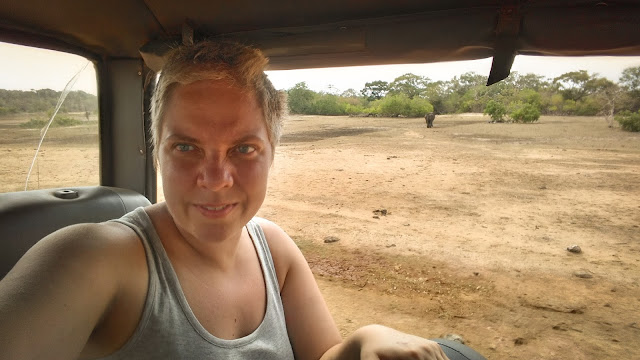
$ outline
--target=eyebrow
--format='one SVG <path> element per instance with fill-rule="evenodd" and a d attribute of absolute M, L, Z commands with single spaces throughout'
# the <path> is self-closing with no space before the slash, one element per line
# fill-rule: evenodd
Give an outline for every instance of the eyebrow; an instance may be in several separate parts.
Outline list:
<path fill-rule="evenodd" d="M 198 139 L 185 135 L 177 133 L 174 133 L 162 139 L 165 141 L 177 140 L 182 141 L 198 144 L 201 142 Z M 249 134 L 244 136 L 233 141 L 235 143 L 253 142 L 252 141 L 263 143 L 268 143 L 268 141 L 264 141 L 261 137 L 251 134 Z"/>
<path fill-rule="evenodd" d="M 167 141 L 170 140 L 180 140 L 188 142 L 198 143 L 200 142 L 196 139 L 189 136 L 183 135 L 178 133 L 174 133 L 164 138 L 163 140 Z"/>

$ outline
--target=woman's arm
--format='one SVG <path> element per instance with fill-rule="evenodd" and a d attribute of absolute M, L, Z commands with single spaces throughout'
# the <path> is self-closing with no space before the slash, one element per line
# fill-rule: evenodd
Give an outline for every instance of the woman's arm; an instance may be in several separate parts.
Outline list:
<path fill-rule="evenodd" d="M 379 325 L 371 325 L 360 328 L 342 341 L 334 321 L 318 288 L 314 277 L 303 255 L 290 237 L 276 225 L 265 220 L 261 225 L 269 243 L 278 275 L 288 331 L 296 359 L 365 359 L 369 360 L 380 359 L 422 359 L 447 360 L 446 356 L 438 344 L 428 340 Z"/>
<path fill-rule="evenodd" d="M 95 224 L 83 224 L 65 228 L 46 237 L 28 251 L 0 283 L 0 359 L 68 359 L 77 358 L 95 327 L 116 295 L 123 268 L 118 262 L 122 254 L 113 238 L 118 235 L 111 225 Z"/>
<path fill-rule="evenodd" d="M 303 360 L 312 360 L 319 359 L 328 349 L 341 342 L 341 337 L 317 285 L 314 277 L 304 257 L 292 239 L 279 227 L 273 223 L 266 220 L 259 222 L 265 233 L 274 262 L 281 291 L 281 297 L 284 308 L 287 328 L 296 359 Z"/>

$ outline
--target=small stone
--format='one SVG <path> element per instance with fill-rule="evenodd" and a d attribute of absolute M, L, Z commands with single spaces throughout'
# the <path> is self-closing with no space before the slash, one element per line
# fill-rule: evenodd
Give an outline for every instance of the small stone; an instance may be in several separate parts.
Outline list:
<path fill-rule="evenodd" d="M 474 275 L 477 276 L 479 275 L 479 272 L 473 272 Z"/>
<path fill-rule="evenodd" d="M 579 278 L 581 278 L 588 279 L 593 278 L 593 274 L 591 271 L 584 269 L 580 269 L 582 270 L 575 271 L 573 275 Z"/>
<path fill-rule="evenodd" d="M 324 243 L 331 243 L 338 242 L 340 239 L 338 237 L 334 236 L 328 236 L 324 238 Z"/>
<path fill-rule="evenodd" d="M 376 215 L 374 215 L 373 218 L 376 219 L 380 219 L 380 217 Z"/>
<path fill-rule="evenodd" d="M 390 244 L 385 247 L 389 248 L 396 247 L 396 245 L 394 244 Z"/>
<path fill-rule="evenodd" d="M 387 209 L 378 209 L 373 211 L 374 214 L 380 216 L 386 216 L 388 213 Z"/>
<path fill-rule="evenodd" d="M 567 331 L 568 329 L 568 327 L 566 323 L 562 322 L 558 324 L 553 326 L 552 329 L 560 331 Z"/>
<path fill-rule="evenodd" d="M 578 254 L 582 252 L 580 246 L 576 245 L 572 245 L 568 247 L 567 246 L 567 250 L 572 253 L 576 253 Z"/>
<path fill-rule="evenodd" d="M 453 341 L 458 342 L 462 344 L 465 344 L 465 341 L 463 337 L 457 334 L 447 334 L 443 336 L 443 339 Z"/>
<path fill-rule="evenodd" d="M 514 344 L 517 345 L 522 345 L 526 343 L 526 340 L 523 338 L 519 337 L 514 340 Z"/>

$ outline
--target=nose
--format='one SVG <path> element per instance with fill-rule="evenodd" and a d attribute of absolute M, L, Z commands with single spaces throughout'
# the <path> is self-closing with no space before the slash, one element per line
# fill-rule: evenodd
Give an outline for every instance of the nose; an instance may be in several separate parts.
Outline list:
<path fill-rule="evenodd" d="M 198 185 L 213 191 L 216 191 L 225 188 L 231 187 L 233 183 L 233 166 L 228 160 L 223 157 L 212 157 L 204 160 L 198 178 Z"/>

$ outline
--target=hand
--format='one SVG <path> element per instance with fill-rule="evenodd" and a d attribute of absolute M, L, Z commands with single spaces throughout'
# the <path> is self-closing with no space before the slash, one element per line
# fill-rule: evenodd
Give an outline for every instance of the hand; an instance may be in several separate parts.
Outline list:
<path fill-rule="evenodd" d="M 416 336 L 408 334 L 386 327 L 378 325 L 369 325 L 358 330 L 361 344 L 360 353 L 360 359 L 365 360 L 415 359 L 436 360 L 448 360 L 448 358 L 438 344 L 432 341 Z"/>

